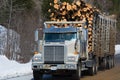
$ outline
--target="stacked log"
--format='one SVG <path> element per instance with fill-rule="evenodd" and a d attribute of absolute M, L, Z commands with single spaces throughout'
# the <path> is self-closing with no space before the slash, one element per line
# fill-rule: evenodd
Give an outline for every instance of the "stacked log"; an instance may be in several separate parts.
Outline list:
<path fill-rule="evenodd" d="M 93 41 L 92 37 L 93 39 L 92 33 L 93 35 L 92 29 L 93 31 L 92 25 L 93 27 L 93 14 L 95 10 L 91 5 L 87 4 L 83 1 L 81 0 L 77 0 L 73 1 L 73 3 L 64 2 L 60 2 L 60 0 L 54 0 L 54 3 L 50 3 L 50 5 L 52 8 L 47 11 L 51 14 L 50 17 L 51 21 L 80 21 L 85 20 L 89 23 L 88 24 L 87 26 L 83 26 L 88 29 L 88 34 L 89 38 L 88 41 L 89 39 L 88 44 L 89 44 L 88 48 L 89 52 L 92 51 L 92 39 Z M 79 24 L 76 26 L 80 26 Z"/>

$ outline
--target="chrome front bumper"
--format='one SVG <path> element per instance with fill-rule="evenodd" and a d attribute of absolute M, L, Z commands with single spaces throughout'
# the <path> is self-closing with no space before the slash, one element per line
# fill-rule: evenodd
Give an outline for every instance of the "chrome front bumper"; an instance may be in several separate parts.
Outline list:
<path fill-rule="evenodd" d="M 43 69 L 48 70 L 76 70 L 77 68 L 77 64 L 48 64 L 36 63 L 32 63 L 32 69 L 35 70 L 45 70 Z"/>

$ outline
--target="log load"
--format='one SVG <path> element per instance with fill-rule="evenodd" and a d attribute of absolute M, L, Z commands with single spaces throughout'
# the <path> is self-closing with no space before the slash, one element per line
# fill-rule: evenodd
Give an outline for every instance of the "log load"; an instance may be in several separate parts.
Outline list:
<path fill-rule="evenodd" d="M 47 11 L 51 14 L 50 17 L 51 21 L 80 21 L 84 20 L 88 21 L 88 25 L 83 28 L 87 28 L 88 30 L 88 39 L 89 37 L 88 42 L 89 46 L 88 47 L 89 52 L 92 51 L 92 42 L 93 38 L 92 40 L 93 35 L 92 37 L 93 31 L 92 33 L 93 27 L 92 29 L 93 23 L 93 19 L 94 11 L 98 11 L 97 9 L 93 8 L 90 4 L 86 4 L 84 1 L 80 0 L 73 1 L 72 3 L 64 2 L 60 2 L 60 0 L 54 0 L 54 3 L 50 3 L 50 5 L 52 8 Z M 78 26 L 80 26 L 79 23 Z"/>

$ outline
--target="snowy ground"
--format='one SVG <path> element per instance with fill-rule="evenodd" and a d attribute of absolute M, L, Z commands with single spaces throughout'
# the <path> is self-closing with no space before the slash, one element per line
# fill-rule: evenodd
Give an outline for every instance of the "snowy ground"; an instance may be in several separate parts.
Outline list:
<path fill-rule="evenodd" d="M 22 64 L 18 63 L 15 61 L 8 60 L 5 56 L 0 56 L 0 80 L 1 80 L 14 77 L 25 75 L 32 73 L 31 66 L 31 62 L 30 62 L 26 64 Z"/>
<path fill-rule="evenodd" d="M 7 80 L 34 80 L 32 74 L 28 74 L 30 75 L 26 75 L 17 77 L 6 79 Z"/>

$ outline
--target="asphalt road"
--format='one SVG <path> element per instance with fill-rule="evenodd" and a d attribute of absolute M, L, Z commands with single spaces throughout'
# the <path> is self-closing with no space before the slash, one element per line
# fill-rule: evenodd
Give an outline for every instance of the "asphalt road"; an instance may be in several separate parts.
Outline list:
<path fill-rule="evenodd" d="M 89 74 L 84 74 L 80 80 L 120 80 L 120 55 L 117 55 L 115 58 L 115 67 L 109 70 L 105 70 L 99 71 L 96 75 L 92 76 L 87 75 Z M 75 80 L 71 77 L 65 76 L 58 76 L 44 75 L 43 79 L 44 77 L 44 80 Z M 32 74 L 30 75 L 28 75 L 15 78 L 7 79 L 8 80 L 34 80 Z"/>
<path fill-rule="evenodd" d="M 97 75 L 92 76 L 86 75 L 85 75 L 80 79 L 83 80 L 120 80 L 120 55 L 117 55 L 115 58 L 115 67 L 109 70 L 103 70 L 98 72 Z"/>

